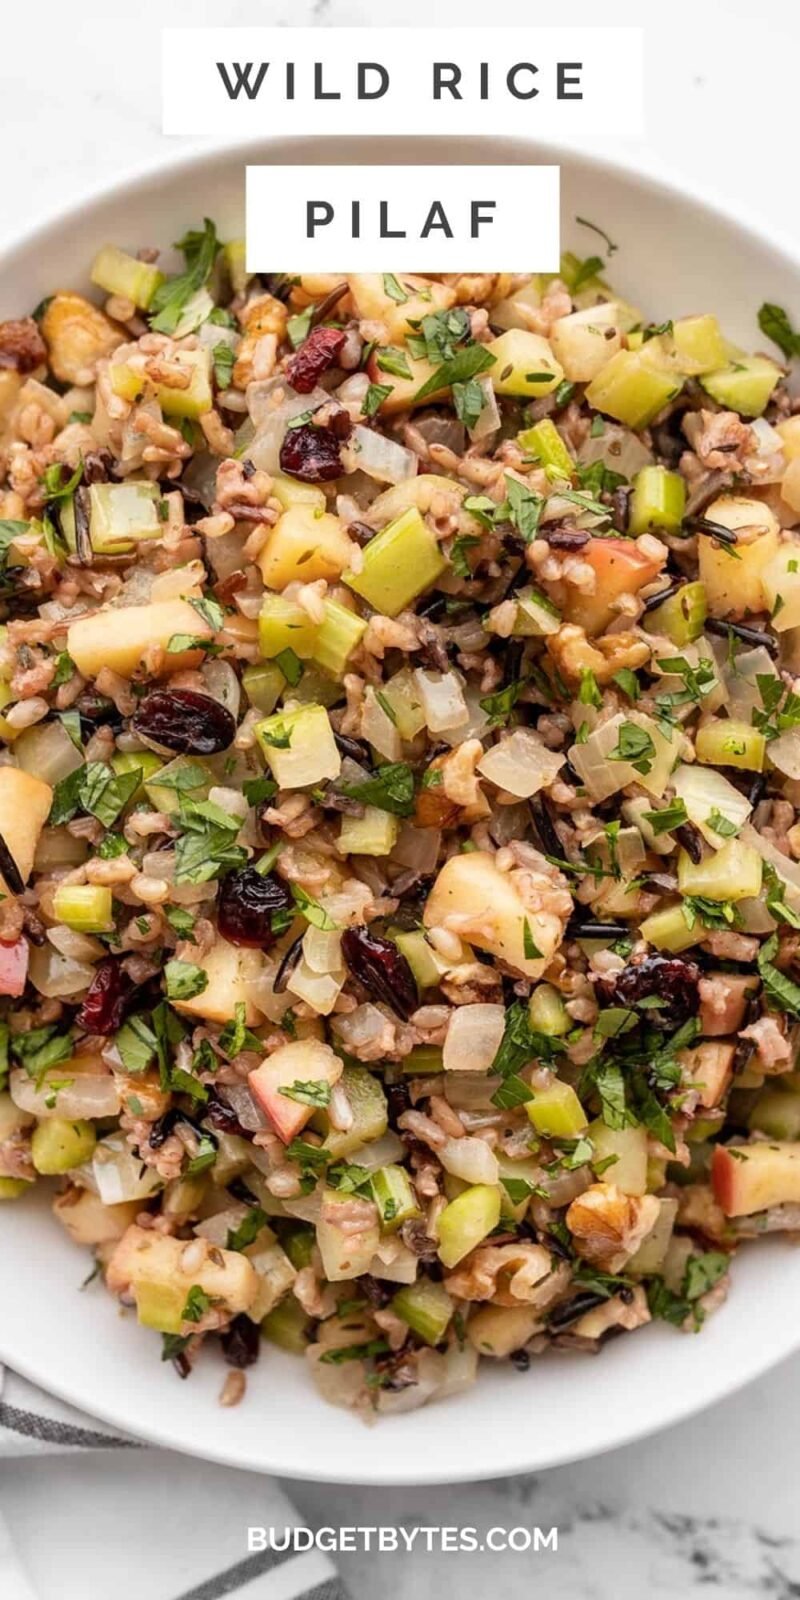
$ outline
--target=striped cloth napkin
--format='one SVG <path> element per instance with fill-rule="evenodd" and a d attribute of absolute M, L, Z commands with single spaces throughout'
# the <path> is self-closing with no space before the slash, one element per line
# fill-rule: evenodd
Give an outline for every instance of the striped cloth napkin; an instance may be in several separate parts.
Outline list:
<path fill-rule="evenodd" d="M 82 1583 L 77 1563 L 82 1553 L 54 1528 L 50 1542 L 48 1568 L 53 1574 L 52 1584 L 35 1585 L 24 1564 L 25 1540 L 16 1537 L 3 1513 L 3 1476 L 14 1468 L 16 1478 L 24 1471 L 23 1459 L 66 1456 L 62 1489 L 68 1493 L 75 1458 L 97 1450 L 111 1453 L 99 1487 L 111 1506 L 113 1536 L 103 1519 L 108 1508 L 79 1501 L 75 1511 L 84 1527 L 97 1527 L 97 1553 L 106 1558 L 115 1600 L 218 1600 L 227 1595 L 239 1600 L 349 1600 L 328 1556 L 314 1549 L 296 1555 L 293 1550 L 246 1553 L 246 1523 L 278 1530 L 300 1526 L 300 1520 L 274 1479 L 248 1477 L 245 1483 L 258 1489 L 238 1511 L 236 1475 L 203 1469 L 204 1477 L 193 1484 L 195 1469 L 183 1460 L 147 1451 L 154 1470 L 141 1471 L 145 1452 L 140 1442 L 75 1411 L 0 1365 L 0 1597 L 4 1600 L 57 1600 L 64 1594 L 84 1593 L 87 1600 L 97 1600 Z M 165 1504 L 164 1476 L 157 1466 L 172 1459 L 178 1462 L 172 1494 L 175 1502 L 202 1493 L 203 1499 L 188 1505 Z M 233 1492 L 220 1500 L 216 1522 L 213 1511 L 216 1481 L 232 1480 Z M 179 1536 L 177 1528 L 188 1524 L 194 1532 L 191 1539 Z M 69 1561 L 75 1561 L 76 1583 L 70 1580 Z M 36 1467 L 30 1467 L 30 1482 L 35 1482 Z M 132 1541 L 126 1561 L 126 1540 Z"/>

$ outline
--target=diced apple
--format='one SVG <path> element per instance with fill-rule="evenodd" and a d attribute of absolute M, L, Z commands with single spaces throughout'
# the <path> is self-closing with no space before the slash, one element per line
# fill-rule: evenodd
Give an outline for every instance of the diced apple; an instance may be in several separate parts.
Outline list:
<path fill-rule="evenodd" d="M 338 517 L 318 510 L 314 505 L 295 505 L 284 512 L 270 533 L 259 557 L 259 564 L 265 585 L 272 590 L 283 590 L 292 580 L 307 583 L 321 579 L 336 580 L 350 564 L 354 547 Z"/>
<path fill-rule="evenodd" d="M 259 1291 L 259 1280 L 253 1265 L 243 1253 L 209 1245 L 208 1241 L 199 1239 L 188 1241 L 170 1237 L 134 1225 L 128 1228 L 116 1248 L 107 1269 L 106 1280 L 111 1291 L 118 1294 L 131 1290 L 136 1300 L 140 1320 L 165 1332 L 179 1332 L 183 1322 L 182 1313 L 190 1290 L 196 1286 L 232 1316 L 247 1312 L 253 1304 Z M 191 1266 L 187 1269 L 183 1264 L 184 1253 L 191 1251 Z M 145 1303 L 154 1315 L 143 1315 Z M 186 1330 L 191 1332 L 193 1324 L 189 1323 Z"/>
<path fill-rule="evenodd" d="M 763 568 L 762 579 L 765 601 L 771 615 L 771 625 L 778 633 L 800 626 L 800 539 L 781 544 L 774 555 Z"/>
<path fill-rule="evenodd" d="M 710 1039 L 737 1033 L 744 1023 L 748 996 L 756 991 L 757 981 L 756 977 L 740 976 L 735 974 L 710 971 L 704 975 L 705 990 L 701 996 L 700 1011 L 701 1032 Z"/>
<path fill-rule="evenodd" d="M 448 285 L 429 279 L 403 274 L 398 280 L 407 297 L 403 302 L 393 298 L 387 293 L 385 274 L 354 274 L 348 277 L 349 289 L 360 318 L 383 323 L 393 344 L 402 342 L 411 330 L 413 324 L 421 322 L 424 317 L 452 307 L 455 299 L 454 290 Z"/>
<path fill-rule="evenodd" d="M 168 643 L 176 634 L 206 639 L 211 636 L 211 628 L 187 601 L 175 599 L 138 606 L 110 608 L 82 617 L 72 623 L 68 631 L 68 652 L 83 676 L 93 677 L 105 666 L 125 678 L 131 678 L 141 666 L 143 658 L 155 646 L 160 646 L 164 654 L 159 669 L 161 674 L 171 673 L 200 665 L 203 653 L 195 649 L 172 653 L 167 652 Z"/>
<path fill-rule="evenodd" d="M 336 1221 L 336 1210 L 347 1207 L 353 1197 L 339 1190 L 325 1189 L 323 1193 L 322 1214 L 317 1225 L 317 1241 L 325 1277 L 331 1282 L 349 1281 L 369 1271 L 373 1259 L 380 1245 L 381 1239 L 377 1206 L 373 1206 L 374 1221 L 356 1232 L 349 1231 L 345 1224 Z"/>
<path fill-rule="evenodd" d="M 558 593 L 553 592 L 553 596 L 565 620 L 584 628 L 589 637 L 603 633 L 616 614 L 614 604 L 621 596 L 633 594 L 654 580 L 666 562 L 668 553 L 666 546 L 660 554 L 640 549 L 638 542 L 627 539 L 594 538 L 581 550 L 581 559 L 592 567 L 596 575 L 594 593 L 586 593 L 572 586 L 557 585 Z"/>
<path fill-rule="evenodd" d="M 306 483 L 298 479 L 275 472 L 271 474 L 272 480 L 271 496 L 278 500 L 284 512 L 300 505 L 309 506 L 321 512 L 326 510 L 326 499 L 324 491 L 317 485 Z"/>
<path fill-rule="evenodd" d="M 140 1199 L 111 1205 L 104 1205 L 98 1196 L 88 1189 L 71 1188 L 56 1197 L 53 1204 L 54 1214 L 64 1227 L 74 1243 L 83 1246 L 97 1247 L 114 1243 L 121 1239 L 142 1208 Z"/>
<path fill-rule="evenodd" d="M 573 382 L 590 382 L 620 348 L 622 342 L 617 305 L 613 302 L 607 302 L 571 314 L 556 321 L 551 331 L 550 340 L 554 353 L 561 364 L 566 378 Z"/>
<path fill-rule="evenodd" d="M 523 329 L 512 328 L 501 334 L 486 347 L 495 359 L 495 364 L 487 371 L 496 394 L 526 397 L 538 397 L 550 393 L 563 378 L 563 369 L 547 340 L 542 336 Z"/>
<path fill-rule="evenodd" d="M 382 416 L 389 416 L 412 407 L 416 404 L 416 397 L 419 391 L 437 371 L 437 367 L 425 358 L 415 359 L 405 349 L 403 353 L 412 377 L 408 378 L 383 370 L 379 364 L 381 353 L 379 348 L 371 354 L 366 369 L 371 383 L 388 387 L 392 390 L 383 400 L 379 409 Z M 421 404 L 435 403 L 445 398 L 448 390 L 444 387 L 425 396 Z"/>
<path fill-rule="evenodd" d="M 529 977 L 540 978 L 562 937 L 562 923 L 550 913 L 528 909 L 517 890 L 513 873 L 500 873 L 489 853 L 476 851 L 451 857 L 441 869 L 430 893 L 424 913 L 425 927 L 444 926 L 480 949 L 488 951 Z M 536 949 L 537 955 L 526 955 L 526 925 L 529 933 L 528 948 Z"/>
<path fill-rule="evenodd" d="M 504 1359 L 524 1346 L 544 1325 L 540 1312 L 529 1306 L 522 1305 L 515 1307 L 488 1305 L 482 1307 L 471 1316 L 466 1330 L 469 1341 L 481 1355 L 498 1359 Z"/>
<path fill-rule="evenodd" d="M 701 1106 L 708 1109 L 719 1105 L 728 1090 L 732 1077 L 736 1042 L 730 1039 L 705 1040 L 697 1046 L 679 1051 L 678 1057 L 682 1070 L 682 1081 L 684 1086 L 697 1090 Z"/>
<path fill-rule="evenodd" d="M 711 1173 L 715 1198 L 727 1217 L 749 1215 L 779 1205 L 800 1203 L 800 1142 L 759 1142 L 747 1145 L 725 1146 L 717 1145 L 714 1150 Z"/>
<path fill-rule="evenodd" d="M 612 1129 L 598 1118 L 590 1126 L 588 1132 L 593 1145 L 592 1164 L 595 1168 L 604 1161 L 610 1164 L 602 1169 L 605 1176 L 626 1194 L 638 1196 L 647 1192 L 647 1129 L 641 1126 Z"/>
<path fill-rule="evenodd" d="M 736 495 L 724 495 L 711 503 L 704 514 L 706 519 L 734 532 L 748 532 L 748 540 L 741 539 L 736 548 L 737 559 L 731 556 L 729 549 L 705 536 L 698 539 L 699 576 L 704 585 L 709 613 L 715 617 L 739 618 L 769 609 L 764 582 L 765 569 L 778 550 L 779 532 L 776 516 L 763 501 Z"/>
<path fill-rule="evenodd" d="M 670 1197 L 659 1197 L 659 1213 L 652 1228 L 626 1266 L 626 1272 L 636 1275 L 647 1275 L 661 1272 L 671 1241 L 678 1209 L 678 1201 Z"/>
<path fill-rule="evenodd" d="M 205 955 L 198 954 L 194 945 L 190 944 L 179 948 L 178 954 L 182 959 L 200 966 L 206 975 L 207 983 L 203 991 L 189 999 L 172 1002 L 176 1009 L 188 1015 L 200 1017 L 213 1022 L 225 1023 L 234 1017 L 237 1005 L 244 1004 L 246 1025 L 252 1027 L 259 1019 L 259 1014 L 250 997 L 250 985 L 260 975 L 263 965 L 263 956 L 259 950 L 233 946 L 220 937 Z"/>
<path fill-rule="evenodd" d="M 326 1093 L 343 1075 L 343 1063 L 328 1045 L 317 1039 L 295 1040 L 280 1047 L 247 1076 L 250 1089 L 284 1143 L 289 1143 L 309 1121 L 316 1109 L 311 1096 L 311 1104 L 281 1092 L 295 1086 L 300 1094 L 304 1089 L 319 1090 L 318 1104 L 327 1104 Z"/>
<path fill-rule="evenodd" d="M 16 863 L 23 881 L 27 882 L 31 872 L 40 835 L 48 816 L 52 801 L 52 788 L 41 779 L 17 768 L 4 766 L 0 768 L 0 834 Z M 9 887 L 0 876 L 3 894 L 11 893 Z M 16 945 L 5 945 L 6 952 L 15 949 Z"/>

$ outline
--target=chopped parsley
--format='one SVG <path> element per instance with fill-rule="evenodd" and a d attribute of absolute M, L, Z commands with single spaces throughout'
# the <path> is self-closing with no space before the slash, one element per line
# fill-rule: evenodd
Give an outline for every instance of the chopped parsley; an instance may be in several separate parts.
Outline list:
<path fill-rule="evenodd" d="M 195 964 L 174 958 L 166 963 L 164 970 L 167 996 L 173 1000 L 185 1001 L 203 992 L 208 985 L 208 977 L 204 970 Z"/>
<path fill-rule="evenodd" d="M 221 246 L 213 222 L 205 218 L 203 231 L 189 230 L 175 246 L 184 256 L 185 272 L 168 279 L 156 289 L 151 306 L 150 326 L 155 331 L 167 334 L 173 334 L 189 301 L 208 281 Z"/>
<path fill-rule="evenodd" d="M 608 753 L 609 760 L 629 762 L 637 772 L 643 775 L 649 774 L 656 754 L 655 745 L 647 730 L 632 722 L 624 722 L 620 725 L 618 742 L 615 748 Z"/>
<path fill-rule="evenodd" d="M 341 793 L 366 805 L 374 806 L 393 815 L 405 817 L 412 815 L 414 810 L 414 775 L 410 766 L 402 761 L 381 766 L 373 776 L 356 783 L 338 784 Z"/>

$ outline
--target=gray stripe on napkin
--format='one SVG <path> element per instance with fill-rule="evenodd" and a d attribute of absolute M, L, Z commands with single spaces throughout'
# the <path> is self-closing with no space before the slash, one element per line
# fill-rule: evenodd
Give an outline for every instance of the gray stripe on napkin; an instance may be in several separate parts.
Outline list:
<path fill-rule="evenodd" d="M 279 1551 L 270 1549 L 252 1554 L 235 1564 L 176 1597 L 176 1600 L 218 1600 L 251 1582 L 256 1578 L 296 1557 L 297 1552 L 289 1548 Z M 307 1600 L 302 1594 L 297 1600 Z"/>
<path fill-rule="evenodd" d="M 139 1448 L 137 1442 L 47 1418 L 0 1402 L 0 1426 L 14 1433 L 49 1443 L 75 1447 L 120 1449 Z"/>

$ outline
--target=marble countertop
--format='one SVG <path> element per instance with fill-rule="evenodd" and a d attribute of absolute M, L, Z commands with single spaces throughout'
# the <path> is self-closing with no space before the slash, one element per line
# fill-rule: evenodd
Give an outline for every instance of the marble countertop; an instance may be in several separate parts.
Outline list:
<path fill-rule="evenodd" d="M 406 1523 L 559 1527 L 558 1555 L 342 1555 L 338 1560 L 355 1600 L 428 1600 L 455 1580 L 461 1600 L 479 1600 L 498 1590 L 511 1600 L 545 1588 L 554 1599 L 606 1600 L 647 1590 L 667 1600 L 710 1590 L 727 1600 L 759 1595 L 784 1600 L 800 1595 L 800 1553 L 795 1482 L 800 1451 L 800 1355 L 733 1398 L 676 1429 L 599 1459 L 529 1478 L 418 1492 L 287 1485 L 311 1525 Z M 270 0 L 258 6 L 237 0 L 142 0 L 134 7 L 83 0 L 79 8 L 42 0 L 5 18 L 0 73 L 5 136 L 0 152 L 0 190 L 6 234 L 139 164 L 151 164 L 202 140 L 168 141 L 159 131 L 158 31 L 164 24 L 314 23 L 320 26 L 377 21 L 377 7 L 362 0 Z M 634 0 L 607 0 L 600 17 L 594 0 L 572 0 L 570 23 L 647 23 L 647 145 L 631 147 L 640 162 L 685 174 L 800 236 L 790 177 L 796 144 L 792 93 L 800 30 L 795 0 L 672 0 L 668 19 Z M 70 1462 L 44 1461 L 0 1473 L 3 1504 L 42 1600 L 86 1600 L 107 1590 L 109 1542 L 94 1535 L 124 1493 L 125 1472 L 162 1473 L 166 1493 L 245 1525 L 259 1522 L 259 1479 L 172 1457 L 149 1455 L 136 1461 L 87 1456 Z M 475 0 L 405 0 L 380 7 L 381 22 L 480 24 L 487 13 Z M 501 18 L 509 24 L 540 21 L 528 0 L 505 0 Z M 76 1576 L 70 1577 L 53 1557 L 69 1547 Z M 597 1364 L 598 1402 L 602 1404 L 602 1365 Z M 47 1511 L 47 1541 L 40 1539 L 43 1509 Z M 519 1381 L 535 1386 L 535 1369 Z"/>

